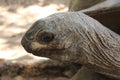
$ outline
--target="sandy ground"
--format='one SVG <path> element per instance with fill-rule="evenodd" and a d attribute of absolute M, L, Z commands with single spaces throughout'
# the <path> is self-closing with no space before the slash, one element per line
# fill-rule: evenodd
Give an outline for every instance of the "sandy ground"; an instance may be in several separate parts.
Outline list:
<path fill-rule="evenodd" d="M 19 57 L 22 56 L 26 55 L 27 53 L 22 47 L 20 43 L 22 37 L 28 28 L 30 28 L 31 24 L 35 22 L 37 20 L 41 18 L 43 18 L 51 14 L 60 12 L 64 12 L 68 10 L 68 6 L 69 0 L 0 0 L 0 58 L 10 59 L 14 59 Z"/>

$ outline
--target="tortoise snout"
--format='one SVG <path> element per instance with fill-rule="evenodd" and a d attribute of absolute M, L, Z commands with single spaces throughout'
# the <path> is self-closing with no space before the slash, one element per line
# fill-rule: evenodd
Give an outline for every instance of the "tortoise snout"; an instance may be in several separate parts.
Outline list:
<path fill-rule="evenodd" d="M 30 53 L 32 52 L 31 43 L 31 41 L 24 36 L 21 41 L 21 43 L 25 50 Z"/>

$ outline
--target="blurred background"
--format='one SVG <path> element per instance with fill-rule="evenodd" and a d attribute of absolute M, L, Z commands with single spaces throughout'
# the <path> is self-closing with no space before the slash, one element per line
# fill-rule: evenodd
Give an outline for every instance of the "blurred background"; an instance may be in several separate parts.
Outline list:
<path fill-rule="evenodd" d="M 67 11 L 68 9 L 69 0 L 0 0 L 0 58 L 9 59 L 13 59 L 18 58 L 27 54 L 27 53 L 22 47 L 20 42 L 22 37 L 26 31 L 27 30 L 28 30 L 33 23 L 37 20 L 41 18 L 43 18 L 54 13 L 63 12 Z"/>

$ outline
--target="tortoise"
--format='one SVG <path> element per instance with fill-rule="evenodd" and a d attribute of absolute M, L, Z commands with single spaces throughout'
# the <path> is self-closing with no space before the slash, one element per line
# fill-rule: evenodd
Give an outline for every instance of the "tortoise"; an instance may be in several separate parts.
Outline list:
<path fill-rule="evenodd" d="M 51 59 L 60 61 L 65 62 L 67 62 L 81 64 L 82 66 L 76 75 L 71 79 L 69 80 L 120 80 L 120 30 L 119 26 L 120 18 L 120 5 L 118 5 L 118 3 L 120 4 L 120 0 L 115 0 L 116 4 L 113 5 L 108 8 L 103 7 L 99 9 L 94 8 L 94 6 L 90 8 L 81 10 L 80 11 L 66 12 L 54 14 L 42 19 L 37 20 L 32 26 L 25 34 L 21 42 L 26 51 L 33 54 L 34 55 L 38 56 L 47 57 Z M 101 2 L 101 0 L 100 0 L 99 4 L 107 2 L 108 3 L 110 3 L 114 0 L 106 0 Z"/>

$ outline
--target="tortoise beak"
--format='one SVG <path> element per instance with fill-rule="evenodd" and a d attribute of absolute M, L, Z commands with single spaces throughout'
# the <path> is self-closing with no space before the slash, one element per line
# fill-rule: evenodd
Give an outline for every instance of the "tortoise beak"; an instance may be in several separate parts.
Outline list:
<path fill-rule="evenodd" d="M 21 41 L 21 43 L 23 47 L 27 52 L 31 53 L 32 51 L 31 45 L 31 41 L 27 39 L 28 38 L 24 36 Z"/>

